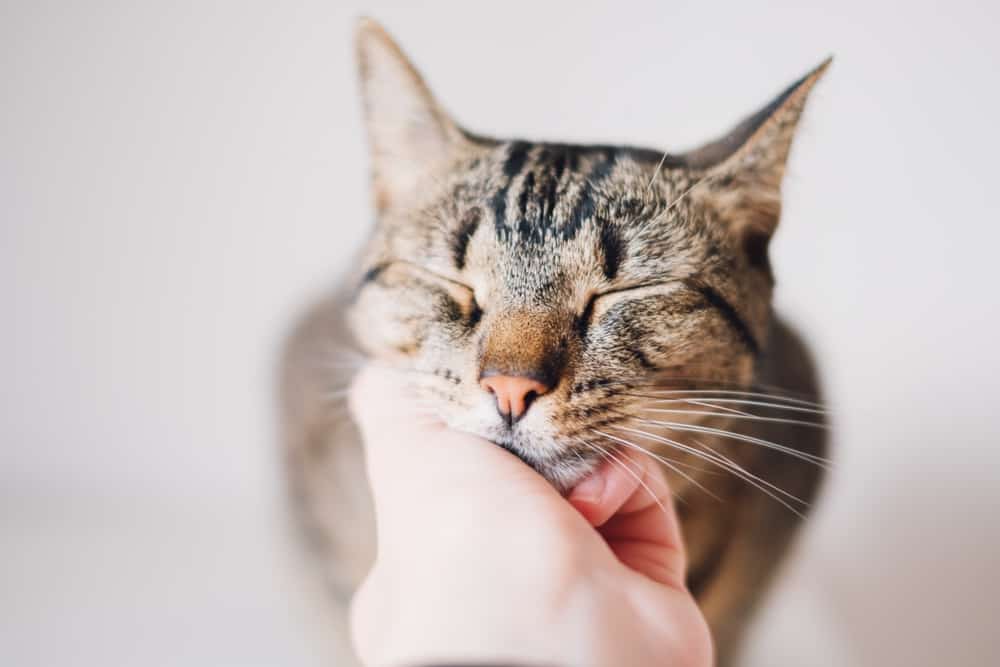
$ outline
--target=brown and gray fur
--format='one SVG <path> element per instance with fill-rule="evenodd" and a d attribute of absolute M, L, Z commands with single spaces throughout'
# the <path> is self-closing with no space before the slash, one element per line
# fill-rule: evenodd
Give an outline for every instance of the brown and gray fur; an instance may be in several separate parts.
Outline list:
<path fill-rule="evenodd" d="M 334 587 L 345 601 L 371 562 L 374 546 L 372 518 L 358 437 L 344 407 L 343 392 L 359 359 L 375 359 L 403 370 L 441 419 L 455 428 L 478 434 L 513 452 L 563 491 L 621 448 L 637 445 L 662 458 L 676 496 L 690 557 L 689 584 L 712 628 L 719 665 L 731 664 L 743 628 L 774 574 L 819 484 L 825 444 L 815 371 L 804 343 L 771 312 L 772 281 L 767 244 L 779 220 L 781 179 L 798 120 L 810 91 L 828 64 L 819 66 L 717 141 L 684 155 L 624 147 L 491 140 L 463 130 L 444 112 L 400 50 L 378 25 L 363 20 L 356 36 L 371 155 L 376 226 L 344 287 L 309 311 L 289 340 L 282 377 L 283 422 L 292 486 Z M 524 418 L 508 426 L 478 380 L 488 371 L 542 378 L 551 390 L 535 399 Z"/>

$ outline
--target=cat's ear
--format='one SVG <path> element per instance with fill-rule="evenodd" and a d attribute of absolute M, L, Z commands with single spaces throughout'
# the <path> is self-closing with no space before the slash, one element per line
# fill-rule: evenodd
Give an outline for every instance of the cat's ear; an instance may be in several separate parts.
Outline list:
<path fill-rule="evenodd" d="M 685 155 L 685 162 L 693 169 L 704 172 L 707 181 L 696 197 L 714 210 L 718 216 L 738 237 L 752 263 L 766 264 L 767 244 L 778 222 L 781 202 L 780 189 L 785 167 L 799 119 L 811 90 L 827 69 L 832 59 L 828 59 L 787 88 L 768 104 L 745 119 L 723 137 Z"/>
<path fill-rule="evenodd" d="M 365 120 L 370 146 L 376 206 L 381 211 L 395 200 L 404 197 L 413 190 L 421 176 L 448 158 L 463 142 L 464 134 L 440 107 L 417 71 L 399 47 L 379 24 L 369 18 L 361 18 L 356 29 L 356 46 Z"/>

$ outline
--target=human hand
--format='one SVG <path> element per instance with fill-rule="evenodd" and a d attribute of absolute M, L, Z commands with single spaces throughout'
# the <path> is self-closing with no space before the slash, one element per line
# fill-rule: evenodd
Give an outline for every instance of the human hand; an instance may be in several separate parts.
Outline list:
<path fill-rule="evenodd" d="M 509 663 L 531 665 L 671 665 L 675 667 L 706 667 L 712 663 L 712 644 L 705 621 L 684 584 L 685 558 L 678 523 L 663 473 L 650 458 L 624 452 L 615 454 L 621 466 L 608 461 L 564 498 L 532 469 L 506 451 L 481 438 L 449 430 L 426 416 L 405 388 L 405 379 L 390 371 L 369 366 L 358 375 L 351 392 L 351 406 L 363 436 L 377 519 L 378 552 L 375 564 L 351 604 L 352 634 L 356 650 L 366 665 L 391 667 L 430 664 Z"/>

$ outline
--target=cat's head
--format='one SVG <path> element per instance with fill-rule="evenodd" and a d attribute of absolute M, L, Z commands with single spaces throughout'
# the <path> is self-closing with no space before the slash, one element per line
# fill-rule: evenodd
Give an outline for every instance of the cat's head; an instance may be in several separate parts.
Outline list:
<path fill-rule="evenodd" d="M 511 450 L 561 488 L 572 484 L 598 461 L 600 445 L 626 424 L 651 389 L 711 381 L 744 386 L 751 381 L 755 357 L 766 342 L 772 285 L 766 247 L 779 219 L 781 180 L 794 131 L 808 94 L 827 66 L 823 63 L 717 141 L 681 156 L 637 148 L 492 140 L 464 131 L 441 109 L 412 65 L 381 28 L 367 20 L 358 29 L 358 50 L 378 221 L 367 247 L 349 318 L 357 341 L 369 355 L 409 370 L 435 410 L 450 426 L 481 435 Z"/>

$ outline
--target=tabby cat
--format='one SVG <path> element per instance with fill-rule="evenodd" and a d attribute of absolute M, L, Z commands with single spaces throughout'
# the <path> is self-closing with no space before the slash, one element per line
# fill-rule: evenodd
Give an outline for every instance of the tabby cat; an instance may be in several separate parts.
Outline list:
<path fill-rule="evenodd" d="M 640 448 L 661 459 L 676 496 L 690 557 L 689 585 L 711 626 L 720 666 L 732 663 L 740 634 L 771 579 L 821 481 L 825 441 L 813 364 L 804 343 L 771 312 L 772 277 L 766 248 L 779 219 L 781 181 L 792 138 L 807 96 L 828 65 L 826 61 L 720 139 L 679 156 L 641 148 L 497 140 L 465 131 L 443 111 L 409 61 L 381 27 L 365 19 L 357 30 L 357 46 L 372 169 L 376 225 L 345 286 L 309 311 L 289 339 L 282 376 L 283 425 L 292 485 L 333 585 L 345 601 L 374 557 L 373 521 L 358 437 L 340 396 L 361 359 L 376 359 L 405 370 L 449 426 L 480 435 L 511 451 L 563 491 L 621 448 Z"/>

